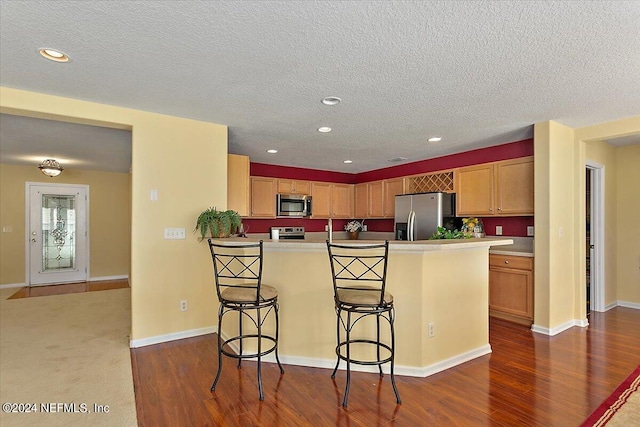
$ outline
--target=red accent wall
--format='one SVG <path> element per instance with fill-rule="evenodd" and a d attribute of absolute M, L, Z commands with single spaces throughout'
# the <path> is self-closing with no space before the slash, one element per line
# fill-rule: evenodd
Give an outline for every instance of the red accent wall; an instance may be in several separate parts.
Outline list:
<path fill-rule="evenodd" d="M 533 139 L 524 140 L 455 154 L 436 158 L 419 161 L 366 172 L 357 174 L 355 183 L 360 183 L 417 174 L 434 171 L 449 169 L 484 163 L 523 157 L 533 156 Z"/>
<path fill-rule="evenodd" d="M 256 176 L 271 177 L 303 180 L 342 183 L 350 184 L 355 183 L 355 176 L 354 174 L 303 168 L 264 164 L 250 162 L 250 176 Z"/>
<path fill-rule="evenodd" d="M 259 176 L 352 184 L 392 178 L 466 166 L 529 156 L 533 156 L 533 139 L 528 139 L 436 158 L 424 160 L 356 174 L 352 174 L 329 171 L 255 163 L 250 163 L 250 175 Z M 327 219 L 276 218 L 278 219 L 242 219 L 247 233 L 264 233 L 269 232 L 271 226 L 304 226 L 307 232 L 324 231 L 324 227 L 327 223 Z M 527 226 L 532 226 L 534 221 L 532 216 L 524 217 L 482 217 L 487 235 L 495 235 L 495 226 L 500 224 L 503 228 L 503 235 L 525 237 Z M 367 219 L 368 231 L 393 232 L 394 223 L 393 219 Z M 348 220 L 333 220 L 334 230 L 342 230 Z"/>

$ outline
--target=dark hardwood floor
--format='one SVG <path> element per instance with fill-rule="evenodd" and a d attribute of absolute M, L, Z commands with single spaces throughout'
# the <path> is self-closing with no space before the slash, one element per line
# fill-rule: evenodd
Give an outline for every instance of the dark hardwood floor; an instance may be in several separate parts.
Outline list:
<path fill-rule="evenodd" d="M 263 363 L 264 402 L 259 402 L 254 361 L 245 361 L 241 370 L 236 368 L 235 361 L 225 357 L 223 373 L 215 393 L 209 391 L 217 366 L 215 334 L 134 349 L 131 352 L 139 426 L 389 426 L 578 426 L 640 363 L 640 310 L 616 308 L 604 313 L 591 312 L 589 328 L 574 327 L 554 337 L 535 334 L 526 327 L 491 319 L 490 334 L 492 353 L 443 372 L 424 378 L 397 376 L 397 382 L 403 405 L 396 405 L 388 375 L 381 380 L 376 374 L 353 372 L 348 409 L 340 407 L 345 381 L 345 371 L 339 371 L 335 381 L 330 378 L 330 370 L 284 365 L 285 374 L 281 376 L 275 364 Z"/>

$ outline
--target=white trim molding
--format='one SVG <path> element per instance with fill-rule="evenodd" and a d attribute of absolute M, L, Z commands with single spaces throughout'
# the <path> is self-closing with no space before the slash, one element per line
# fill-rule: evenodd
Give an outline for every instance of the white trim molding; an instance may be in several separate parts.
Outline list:
<path fill-rule="evenodd" d="M 616 305 L 620 307 L 635 309 L 636 309 L 640 310 L 640 303 L 626 301 L 622 301 L 618 300 Z"/>
<path fill-rule="evenodd" d="M 167 342 L 171 341 L 199 336 L 208 334 L 217 333 L 217 326 L 208 327 L 190 330 L 173 333 L 134 340 L 130 340 L 130 348 L 135 348 Z"/>
<path fill-rule="evenodd" d="M 550 336 L 554 336 L 567 330 L 575 326 L 582 327 L 587 327 L 589 324 L 587 319 L 574 319 L 569 321 L 555 327 L 551 328 L 544 327 L 537 325 L 532 325 L 531 329 L 533 333 L 538 333 Z"/>
<path fill-rule="evenodd" d="M 15 288 L 24 287 L 26 286 L 25 283 L 14 283 L 12 284 L 8 284 L 0 285 L 0 289 L 4 289 Z"/>
<path fill-rule="evenodd" d="M 130 276 L 126 275 L 115 275 L 117 276 L 112 276 L 92 277 L 87 279 L 88 282 L 104 281 L 123 280 L 128 280 Z"/>

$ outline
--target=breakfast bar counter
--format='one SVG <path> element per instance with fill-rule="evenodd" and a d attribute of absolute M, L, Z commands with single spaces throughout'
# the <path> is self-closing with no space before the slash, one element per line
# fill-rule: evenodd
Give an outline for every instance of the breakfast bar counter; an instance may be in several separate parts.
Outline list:
<path fill-rule="evenodd" d="M 390 241 L 387 277 L 387 290 L 394 296 L 396 344 L 396 374 L 424 377 L 491 352 L 488 324 L 489 318 L 488 308 L 489 248 L 514 243 L 510 238 L 483 238 L 478 239 L 416 241 Z M 314 367 L 331 368 L 335 365 L 336 319 L 334 308 L 332 278 L 325 240 L 264 240 L 263 283 L 273 286 L 278 290 L 280 311 L 280 335 L 279 340 L 280 358 L 283 363 Z M 259 240 L 250 238 L 215 239 L 216 243 L 228 245 Z M 334 243 L 360 245 L 380 243 L 380 240 L 333 240 Z M 237 322 L 225 322 L 222 337 L 230 335 Z M 373 324 L 364 326 L 364 334 L 374 333 Z M 433 325 L 433 336 L 429 336 L 429 324 Z M 365 365 L 351 368 L 368 370 Z M 272 326 L 265 324 L 265 330 Z"/>

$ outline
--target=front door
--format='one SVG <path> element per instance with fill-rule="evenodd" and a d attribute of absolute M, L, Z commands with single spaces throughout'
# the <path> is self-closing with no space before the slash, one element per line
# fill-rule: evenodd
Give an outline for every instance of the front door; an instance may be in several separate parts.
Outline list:
<path fill-rule="evenodd" d="M 28 228 L 27 259 L 28 285 L 43 285 L 86 281 L 88 275 L 87 268 L 88 264 L 87 203 L 88 187 L 79 185 L 50 185 L 42 183 L 27 183 L 28 203 Z"/>

